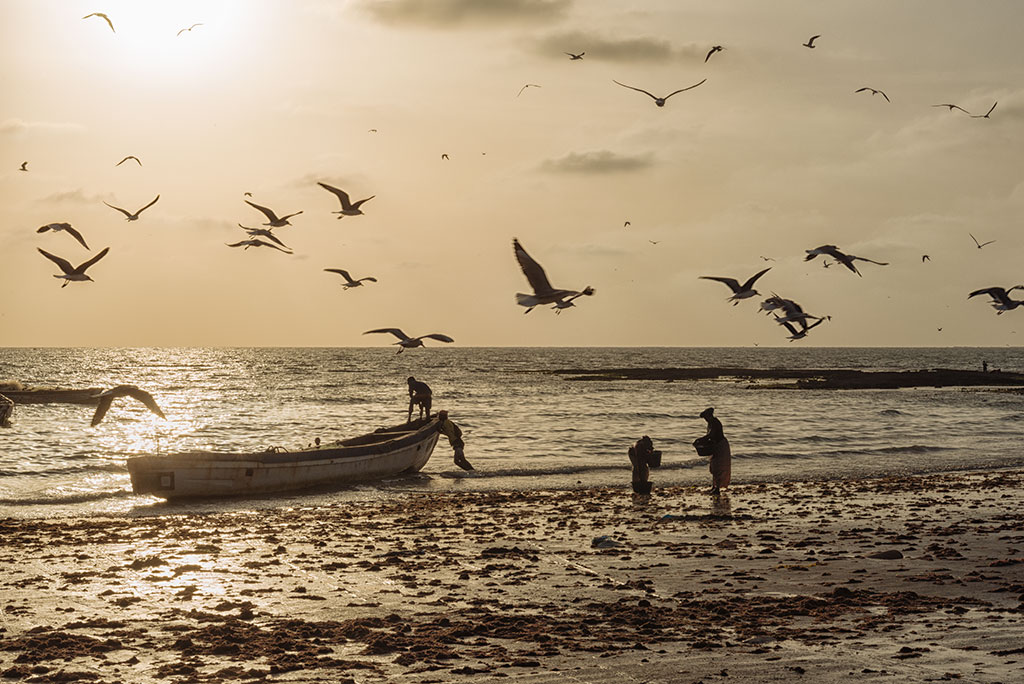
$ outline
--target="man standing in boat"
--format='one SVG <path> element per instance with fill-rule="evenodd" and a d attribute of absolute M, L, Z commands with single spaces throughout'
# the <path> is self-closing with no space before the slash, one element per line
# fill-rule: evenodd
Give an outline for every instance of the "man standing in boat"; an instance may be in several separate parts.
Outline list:
<path fill-rule="evenodd" d="M 464 453 L 464 442 L 462 439 L 462 431 L 455 423 L 448 418 L 448 411 L 442 410 L 437 413 L 438 424 L 437 428 L 438 432 L 447 437 L 454 451 L 454 463 L 466 471 L 474 470 L 473 466 L 466 459 Z"/>
<path fill-rule="evenodd" d="M 414 377 L 410 376 L 407 380 L 410 401 L 409 402 L 407 422 L 411 422 L 412 411 L 415 405 L 420 406 L 419 417 L 424 418 L 424 412 L 429 420 L 432 401 L 432 392 L 430 387 L 425 383 L 417 381 Z"/>

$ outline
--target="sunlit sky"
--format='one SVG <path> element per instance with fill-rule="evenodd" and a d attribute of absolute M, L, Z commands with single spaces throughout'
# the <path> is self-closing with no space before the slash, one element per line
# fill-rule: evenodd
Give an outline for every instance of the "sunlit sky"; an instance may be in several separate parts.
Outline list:
<path fill-rule="evenodd" d="M 0 245 L 0 346 L 387 346 L 395 340 L 363 331 L 395 326 L 412 335 L 445 332 L 460 346 L 880 346 L 1024 345 L 1024 307 L 997 316 L 985 297 L 966 298 L 978 287 L 1024 285 L 1024 55 L 1019 44 L 1024 2 L 919 1 L 449 0 L 118 1 L 0 0 Z M 798 342 L 757 308 L 762 296 L 731 305 L 727 286 L 697 276 L 747 277 L 770 265 L 756 289 L 777 293 L 832 319 Z M 525 315 L 513 295 L 531 291 L 513 256 L 513 236 L 542 264 L 555 288 L 597 290 L 559 315 L 544 305 Z M 273 232 L 295 252 L 226 247 L 266 220 L 244 198 L 283 213 L 304 212 Z M 63 282 L 38 247 L 79 264 L 106 246 L 111 252 L 87 271 L 96 282 Z M 823 243 L 891 265 L 857 262 L 863 276 L 803 256 Z M 365 215 L 335 219 L 338 201 L 316 182 L 339 186 L 364 203 Z M 379 281 L 346 291 L 326 268 L 341 268 Z M 664 108 L 613 79 L 661 95 L 706 79 L 703 85 L 670 98 Z M 69 222 L 85 236 L 91 253 L 65 233 L 35 231 L 53 222 Z M 135 211 L 159 194 L 161 199 L 132 222 L 104 202 Z M 951 102 L 979 116 L 998 102 L 988 119 L 931 105 Z M 996 242 L 978 250 L 969 235 Z M 856 89 L 883 90 L 892 102 Z M 817 33 L 814 50 L 801 45 Z"/>

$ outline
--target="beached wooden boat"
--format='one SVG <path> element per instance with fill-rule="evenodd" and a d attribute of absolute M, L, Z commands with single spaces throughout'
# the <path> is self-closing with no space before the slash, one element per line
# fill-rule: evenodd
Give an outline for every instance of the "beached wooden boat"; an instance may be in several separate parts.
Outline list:
<path fill-rule="evenodd" d="M 380 429 L 368 434 L 297 451 L 272 450 L 250 453 L 191 452 L 166 455 L 149 455 L 129 458 L 127 464 L 134 492 L 171 499 L 251 495 L 287 492 L 326 486 L 335 486 L 417 472 L 427 463 L 439 436 L 436 417 Z"/>

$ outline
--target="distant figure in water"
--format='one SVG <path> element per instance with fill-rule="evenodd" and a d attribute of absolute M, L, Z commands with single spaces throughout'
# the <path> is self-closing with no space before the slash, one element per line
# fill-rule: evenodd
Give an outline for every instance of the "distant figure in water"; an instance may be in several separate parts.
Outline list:
<path fill-rule="evenodd" d="M 14 405 L 12 400 L 0 393 L 0 427 L 8 426 L 10 416 L 13 410 Z"/>
<path fill-rule="evenodd" d="M 712 477 L 712 486 L 710 493 L 719 495 L 721 488 L 727 487 L 731 480 L 731 452 L 729 443 L 724 434 L 722 423 L 714 414 L 714 408 L 708 407 L 699 415 L 707 422 L 707 433 L 702 439 L 710 443 L 713 449 L 709 462 L 709 467 Z"/>
<path fill-rule="evenodd" d="M 632 465 L 632 487 L 634 492 L 638 494 L 650 494 L 652 487 L 649 477 L 650 468 L 653 460 L 659 459 L 661 452 L 654 450 L 651 438 L 645 435 L 628 450 L 629 459 Z"/>
<path fill-rule="evenodd" d="M 988 367 L 987 360 L 983 360 L 983 372 L 988 372 Z"/>
<path fill-rule="evenodd" d="M 475 469 L 465 458 L 464 451 L 465 442 L 462 439 L 462 432 L 458 425 L 448 418 L 448 411 L 442 410 L 437 413 L 438 423 L 437 430 L 441 434 L 446 436 L 454 451 L 454 463 L 464 470 L 470 471 Z"/>
<path fill-rule="evenodd" d="M 411 422 L 412 411 L 414 406 L 419 406 L 419 417 L 423 418 L 425 413 L 429 419 L 432 402 L 432 392 L 430 387 L 425 383 L 417 381 L 414 377 L 410 376 L 407 380 L 409 395 L 409 402 L 407 422 Z"/>

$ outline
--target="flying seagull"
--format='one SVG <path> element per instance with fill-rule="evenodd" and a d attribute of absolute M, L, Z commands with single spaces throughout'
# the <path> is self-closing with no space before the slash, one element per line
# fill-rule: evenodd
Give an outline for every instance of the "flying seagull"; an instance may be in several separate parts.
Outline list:
<path fill-rule="evenodd" d="M 202 23 L 195 23 L 190 26 L 182 29 L 177 32 L 176 36 L 180 36 L 183 32 L 191 32 L 195 27 L 202 26 Z"/>
<path fill-rule="evenodd" d="M 885 92 L 869 87 L 861 87 L 853 92 L 858 93 L 868 91 L 873 95 L 881 94 L 887 102 L 891 102 Z"/>
<path fill-rule="evenodd" d="M 19 170 L 22 171 L 28 171 L 27 166 L 28 162 L 26 161 L 21 163 Z"/>
<path fill-rule="evenodd" d="M 114 166 L 119 166 L 126 161 L 131 160 L 135 160 L 139 166 L 143 166 L 141 162 L 135 155 L 130 155 L 125 157 Z"/>
<path fill-rule="evenodd" d="M 347 192 L 338 188 L 333 187 L 321 182 L 317 182 L 321 187 L 335 195 L 339 200 L 341 204 L 341 210 L 332 212 L 338 214 L 337 219 L 341 219 L 345 216 L 350 216 L 363 215 L 364 213 L 360 208 L 362 204 L 374 198 L 375 195 L 352 203 Z"/>
<path fill-rule="evenodd" d="M 441 155 L 441 159 L 444 160 L 449 160 L 449 155 L 446 153 L 442 153 Z"/>
<path fill-rule="evenodd" d="M 595 291 L 590 285 L 579 291 L 556 289 L 552 287 L 541 265 L 537 262 L 527 253 L 518 240 L 514 238 L 513 243 L 516 258 L 533 291 L 532 295 L 520 293 L 516 293 L 516 301 L 520 306 L 527 307 L 524 313 L 528 313 L 536 306 L 540 304 L 556 304 L 567 298 L 574 298 L 580 295 L 592 296 Z"/>
<path fill-rule="evenodd" d="M 879 265 L 885 266 L 889 265 L 888 262 L 878 262 L 870 259 L 843 253 L 834 245 L 824 245 L 811 250 L 804 250 L 808 253 L 804 261 L 809 261 L 820 255 L 827 255 L 831 257 L 859 276 L 861 276 L 853 262 L 857 260 L 865 261 Z"/>
<path fill-rule="evenodd" d="M 810 38 L 806 43 L 802 44 L 803 46 L 811 49 L 815 48 L 814 41 L 820 37 L 820 33 L 819 35 L 815 35 Z"/>
<path fill-rule="evenodd" d="M 572 301 L 586 294 L 584 291 L 571 296 L 566 299 L 557 301 L 551 309 L 556 311 L 556 315 L 561 313 L 561 310 L 576 306 Z"/>
<path fill-rule="evenodd" d="M 91 266 L 104 257 L 109 251 L 109 246 L 90 259 L 76 267 L 72 267 L 68 261 L 62 258 L 49 253 L 39 248 L 37 248 L 40 253 L 52 261 L 63 271 L 63 275 L 54 275 L 54 277 L 64 279 L 61 288 L 65 287 L 70 281 L 94 281 L 84 272 Z"/>
<path fill-rule="evenodd" d="M 246 250 L 251 247 L 270 247 L 291 255 L 294 253 L 272 243 L 255 238 L 249 238 L 251 239 L 244 240 L 234 243 L 224 243 L 230 247 L 238 247 L 242 246 Z"/>
<path fill-rule="evenodd" d="M 992 287 L 975 290 L 968 295 L 968 299 L 978 295 L 986 294 L 990 296 L 991 300 L 991 304 L 996 311 L 998 315 L 1014 309 L 1024 303 L 1024 301 L 1014 300 L 1009 297 L 1009 292 L 1018 289 L 1024 289 L 1024 286 L 1019 285 L 1006 289 L 999 287 Z"/>
<path fill-rule="evenodd" d="M 583 52 L 576 54 L 568 52 L 563 53 L 568 55 L 571 61 L 581 60 L 585 54 L 585 52 Z"/>
<path fill-rule="evenodd" d="M 139 219 L 139 215 L 146 209 L 150 207 L 158 201 L 160 197 L 159 193 L 150 203 L 133 213 L 130 212 L 122 208 L 109 204 L 104 201 L 104 204 L 119 211 L 125 215 L 127 221 L 134 221 Z"/>
<path fill-rule="evenodd" d="M 705 59 L 705 63 L 707 63 L 711 56 L 716 52 L 724 50 L 723 46 L 717 45 L 711 48 L 707 54 Z"/>
<path fill-rule="evenodd" d="M 114 399 L 120 397 L 129 396 L 141 402 L 152 412 L 161 418 L 167 419 L 151 394 L 133 385 L 119 385 L 93 396 L 100 400 L 90 423 L 93 427 L 99 424 L 109 409 Z"/>
<path fill-rule="evenodd" d="M 983 115 L 970 115 L 974 118 L 984 118 L 989 119 L 992 112 L 995 108 L 998 103 L 999 102 L 995 102 L 987 112 Z"/>
<path fill-rule="evenodd" d="M 831 320 L 831 317 L 820 318 L 813 323 L 799 330 L 789 322 L 784 320 L 780 317 L 776 316 L 776 320 L 786 328 L 791 333 L 788 339 L 795 340 L 805 338 L 809 331 L 826 320 Z"/>
<path fill-rule="evenodd" d="M 530 87 L 541 87 L 540 85 L 536 84 L 528 83 L 523 86 L 517 94 L 517 98 L 523 91 Z"/>
<path fill-rule="evenodd" d="M 116 32 L 112 23 L 110 19 L 105 13 L 95 12 L 82 17 L 82 19 L 86 19 L 95 16 L 104 19 L 109 26 L 111 28 L 112 32 Z"/>
<path fill-rule="evenodd" d="M 666 104 L 667 99 L 678 93 L 692 89 L 704 83 L 708 79 L 705 79 L 693 85 L 674 91 L 663 97 L 658 97 L 645 90 L 621 83 L 613 79 L 613 82 L 623 87 L 631 89 L 645 94 L 654 99 L 655 103 L 658 107 L 662 107 Z"/>
<path fill-rule="evenodd" d="M 238 226 L 247 232 L 248 235 L 252 237 L 265 237 L 284 248 L 291 249 L 273 234 L 271 228 L 253 228 L 245 226 L 239 223 Z"/>
<path fill-rule="evenodd" d="M 973 234 L 968 233 L 976 245 L 978 249 L 980 249 L 987 245 L 992 243 L 997 240 L 990 240 L 980 243 L 973 235 Z"/>
<path fill-rule="evenodd" d="M 272 227 L 281 227 L 287 225 L 291 225 L 288 219 L 304 212 L 301 211 L 286 215 L 280 218 L 270 209 L 256 204 L 244 199 L 244 202 L 255 208 L 264 214 L 268 218 L 268 222 L 263 224 Z"/>
<path fill-rule="evenodd" d="M 930 261 L 930 257 L 928 254 L 924 254 L 921 258 L 922 263 L 927 262 L 925 261 Z"/>
<path fill-rule="evenodd" d="M 750 277 L 746 282 L 741 285 L 736 279 L 725 277 L 701 276 L 698 278 L 712 280 L 724 283 L 732 290 L 733 294 L 727 301 L 733 301 L 734 307 L 742 299 L 748 298 L 760 294 L 753 287 L 754 282 L 773 267 L 768 267 Z"/>
<path fill-rule="evenodd" d="M 37 229 L 37 233 L 43 233 L 49 231 L 58 232 L 62 231 L 67 233 L 75 239 L 84 247 L 88 250 L 90 249 L 86 243 L 81 233 L 74 228 L 69 223 L 64 222 L 60 223 L 53 223 L 42 226 Z"/>
<path fill-rule="evenodd" d="M 947 103 L 943 103 L 941 104 L 934 104 L 930 106 L 935 107 L 947 107 L 950 112 L 951 112 L 955 109 L 965 113 L 965 114 L 969 114 L 969 112 L 961 107 L 955 104 Z"/>
<path fill-rule="evenodd" d="M 446 335 L 438 333 L 434 333 L 411 338 L 405 334 L 402 330 L 395 328 L 386 328 L 382 329 L 376 329 L 364 332 L 363 334 L 380 333 L 389 333 L 397 337 L 399 341 L 395 343 L 400 346 L 398 353 L 400 353 L 406 349 L 424 346 L 423 339 L 429 338 L 448 343 L 453 343 L 454 339 Z"/>
<path fill-rule="evenodd" d="M 374 277 L 365 277 L 355 280 L 352 279 L 348 271 L 341 269 L 329 268 L 325 268 L 324 271 L 340 274 L 346 282 L 342 284 L 343 289 L 347 290 L 349 288 L 362 286 L 363 281 L 376 282 L 378 280 Z"/>

